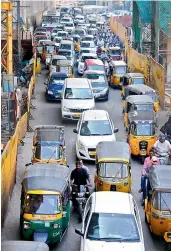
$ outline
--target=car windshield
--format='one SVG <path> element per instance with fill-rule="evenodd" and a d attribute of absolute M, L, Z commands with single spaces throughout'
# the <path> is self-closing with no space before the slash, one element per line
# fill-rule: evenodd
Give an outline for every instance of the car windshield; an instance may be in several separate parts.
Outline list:
<path fill-rule="evenodd" d="M 100 71 L 104 71 L 104 65 L 89 65 L 88 68 L 89 70 Z"/>
<path fill-rule="evenodd" d="M 166 211 L 170 212 L 171 215 L 171 192 L 167 192 L 163 191 L 165 192 L 156 191 L 154 196 L 153 203 L 153 207 L 158 210 L 162 211 Z"/>
<path fill-rule="evenodd" d="M 67 58 L 70 57 L 71 57 L 71 51 L 58 51 L 58 55 L 66 56 Z"/>
<path fill-rule="evenodd" d="M 71 45 L 69 44 L 61 44 L 60 49 L 72 50 L 71 49 Z"/>
<path fill-rule="evenodd" d="M 87 37 L 85 37 L 84 40 L 87 41 L 93 41 L 93 38 Z"/>
<path fill-rule="evenodd" d="M 24 212 L 30 214 L 34 214 L 51 215 L 55 215 L 61 212 L 60 199 L 59 195 L 53 195 L 47 194 L 49 195 L 32 194 L 28 194 L 26 198 L 25 207 L 25 208 Z"/>
<path fill-rule="evenodd" d="M 66 25 L 65 23 L 65 27 L 74 27 L 73 23 L 69 24 L 71 23 L 67 23 Z"/>
<path fill-rule="evenodd" d="M 90 56 L 82 56 L 81 62 L 85 62 L 86 59 L 96 59 L 98 57 Z"/>
<path fill-rule="evenodd" d="M 81 126 L 80 133 L 81 136 L 94 136 L 101 135 L 99 136 L 104 135 L 112 135 L 112 129 L 110 124 L 108 120 L 91 120 L 89 121 L 83 121 Z"/>
<path fill-rule="evenodd" d="M 67 35 L 67 34 L 62 32 L 58 32 L 57 35 L 60 37 L 66 37 Z"/>
<path fill-rule="evenodd" d="M 145 84 L 145 82 L 144 78 L 132 78 L 132 84 Z"/>
<path fill-rule="evenodd" d="M 140 238 L 136 221 L 133 215 L 129 214 L 99 213 L 93 213 L 89 224 L 86 238 L 92 240 L 102 240 L 102 241 L 106 240 L 114 242 L 114 241 L 119 242 L 119 241 L 126 242 L 139 242 Z"/>
<path fill-rule="evenodd" d="M 54 38 L 54 40 L 56 43 L 60 43 L 61 41 L 62 40 L 58 38 Z"/>
<path fill-rule="evenodd" d="M 98 84 L 103 83 L 105 82 L 105 76 L 104 75 L 100 75 L 99 73 L 99 75 L 93 74 L 87 74 L 86 77 L 93 83 L 100 83 Z"/>
<path fill-rule="evenodd" d="M 58 31 L 59 30 L 55 29 L 51 32 L 53 33 L 57 33 Z"/>
<path fill-rule="evenodd" d="M 110 178 L 127 178 L 128 176 L 127 165 L 122 163 L 101 163 L 100 166 L 99 170 L 99 174 L 101 177 Z"/>
<path fill-rule="evenodd" d="M 51 77 L 50 81 L 50 85 L 63 85 L 66 78 L 64 77 Z"/>
<path fill-rule="evenodd" d="M 135 110 L 142 111 L 150 111 L 148 110 L 154 111 L 154 107 L 153 104 L 143 104 L 137 105 L 136 103 L 135 108 Z"/>
<path fill-rule="evenodd" d="M 74 32 L 75 34 L 80 36 L 84 36 L 84 31 L 82 30 L 75 30 Z"/>
<path fill-rule="evenodd" d="M 112 50 L 110 51 L 111 55 L 120 55 L 121 54 L 120 50 Z"/>
<path fill-rule="evenodd" d="M 126 72 L 126 66 L 118 66 L 120 67 L 116 67 L 115 70 L 116 74 L 125 74 Z"/>
<path fill-rule="evenodd" d="M 151 136 L 155 135 L 155 125 L 151 123 L 138 123 L 134 125 L 132 125 L 131 133 L 136 136 Z"/>
<path fill-rule="evenodd" d="M 90 44 L 91 43 L 87 43 L 83 42 L 82 44 L 81 42 L 81 47 L 83 48 L 87 48 L 91 47 Z"/>
<path fill-rule="evenodd" d="M 36 147 L 35 154 L 35 158 L 45 160 L 57 160 L 59 159 L 61 154 L 60 153 L 60 146 L 58 145 L 39 145 Z"/>
<path fill-rule="evenodd" d="M 90 89 L 88 88 L 66 88 L 65 93 L 65 99 L 81 99 L 79 100 L 84 99 L 92 99 L 93 97 L 93 95 Z"/>
<path fill-rule="evenodd" d="M 83 53 L 91 53 L 93 51 L 86 49 L 87 50 L 84 49 L 80 51 L 80 55 Z M 89 57 L 88 58 L 89 60 Z"/>

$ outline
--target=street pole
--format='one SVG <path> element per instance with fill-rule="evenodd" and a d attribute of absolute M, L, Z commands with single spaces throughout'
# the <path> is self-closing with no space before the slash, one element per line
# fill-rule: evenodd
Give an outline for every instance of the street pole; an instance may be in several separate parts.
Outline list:
<path fill-rule="evenodd" d="M 9 138 L 11 135 L 11 128 L 10 115 L 10 84 L 8 79 L 8 122 L 9 134 Z"/>
<path fill-rule="evenodd" d="M 18 0 L 17 3 L 17 32 L 18 48 L 18 60 L 19 70 L 19 74 L 20 76 L 21 64 L 21 40 L 20 27 L 21 29 L 20 24 L 20 0 Z"/>

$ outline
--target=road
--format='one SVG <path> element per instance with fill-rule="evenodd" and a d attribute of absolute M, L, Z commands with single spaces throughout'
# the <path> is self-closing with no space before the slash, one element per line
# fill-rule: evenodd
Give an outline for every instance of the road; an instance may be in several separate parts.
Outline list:
<path fill-rule="evenodd" d="M 47 102 L 45 98 L 45 87 L 44 83 L 47 77 L 47 71 L 43 70 L 41 75 L 37 77 L 36 92 L 36 98 L 33 102 L 33 105 L 37 108 L 31 112 L 35 120 L 30 121 L 31 126 L 46 124 L 66 125 L 66 148 L 68 164 L 70 165 L 70 170 L 74 169 L 75 157 L 75 144 L 76 136 L 73 132 L 73 130 L 76 126 L 76 122 L 68 122 L 62 123 L 60 107 L 60 103 L 51 102 Z M 4 227 L 2 230 L 2 240 L 19 240 L 19 224 L 20 200 L 21 182 L 25 165 L 26 163 L 30 162 L 31 154 L 31 149 L 33 133 L 28 133 L 24 139 L 25 145 L 19 147 L 17 174 L 17 183 L 14 190 Z M 163 241 L 158 238 L 153 238 L 150 233 L 148 228 L 144 220 L 144 212 L 140 202 L 140 195 L 138 191 L 140 187 L 140 178 L 142 166 L 138 160 L 132 158 L 132 174 L 133 180 L 132 189 L 132 193 L 136 200 L 140 211 L 144 235 L 145 245 L 147 251 L 160 251 L 164 250 Z M 124 141 L 126 140 L 126 135 L 123 124 L 122 103 L 121 94 L 119 90 L 110 89 L 109 98 L 108 102 L 96 102 L 96 108 L 100 109 L 104 109 L 108 111 L 116 127 L 119 128 L 119 132 L 116 134 L 117 140 Z M 80 243 L 80 237 L 75 232 L 75 228 L 80 228 L 80 224 L 78 224 L 77 216 L 71 212 L 71 221 L 67 232 L 62 241 L 53 251 L 57 250 L 60 251 L 79 251 Z M 92 179 L 95 171 L 95 167 L 93 163 L 86 163 L 90 170 Z M 159 123 L 163 118 L 159 115 Z"/>

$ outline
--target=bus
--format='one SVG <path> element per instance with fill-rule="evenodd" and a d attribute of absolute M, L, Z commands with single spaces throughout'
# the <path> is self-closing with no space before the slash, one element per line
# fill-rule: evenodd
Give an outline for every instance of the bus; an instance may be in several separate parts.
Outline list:
<path fill-rule="evenodd" d="M 60 13 L 56 11 L 47 11 L 43 13 L 42 20 L 42 27 L 45 27 L 50 25 L 51 26 L 57 27 L 53 25 L 55 25 L 59 23 L 60 17 Z"/>

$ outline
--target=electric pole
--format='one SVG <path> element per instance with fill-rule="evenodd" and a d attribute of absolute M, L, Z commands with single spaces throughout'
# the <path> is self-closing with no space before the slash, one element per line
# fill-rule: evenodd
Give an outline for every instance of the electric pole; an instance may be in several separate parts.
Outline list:
<path fill-rule="evenodd" d="M 20 30 L 21 32 L 20 21 L 20 0 L 18 0 L 17 3 L 17 32 L 18 48 L 18 63 L 19 69 L 18 68 L 19 72 L 20 75 L 21 65 L 21 57 L 22 59 L 21 55 L 22 57 L 21 52 L 22 54 L 21 50 L 22 52 L 21 47 L 21 34 Z"/>

